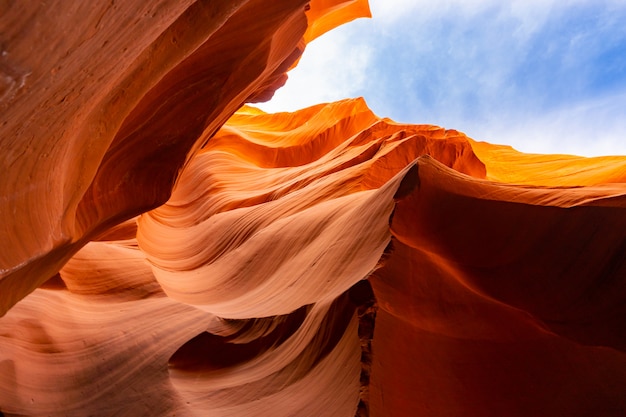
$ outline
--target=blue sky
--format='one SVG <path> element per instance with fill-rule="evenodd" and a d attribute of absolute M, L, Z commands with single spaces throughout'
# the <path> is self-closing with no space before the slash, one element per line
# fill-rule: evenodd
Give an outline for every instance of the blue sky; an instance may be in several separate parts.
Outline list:
<path fill-rule="evenodd" d="M 433 124 L 462 131 L 477 140 L 510 145 L 523 152 L 576 154 L 589 156 L 615 154 L 626 155 L 626 0 L 370 0 L 373 18 L 357 20 L 334 30 L 309 44 L 298 67 L 291 71 L 289 82 L 268 102 L 259 106 L 268 112 L 293 110 L 311 105 L 350 97 L 363 96 L 376 115 L 389 117 L 399 122 Z"/>

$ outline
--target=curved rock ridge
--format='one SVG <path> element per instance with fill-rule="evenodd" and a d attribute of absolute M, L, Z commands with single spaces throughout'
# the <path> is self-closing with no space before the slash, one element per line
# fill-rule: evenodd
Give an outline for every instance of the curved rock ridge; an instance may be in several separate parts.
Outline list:
<path fill-rule="evenodd" d="M 459 132 L 428 125 L 404 125 L 373 115 L 362 99 L 351 99 L 289 113 L 267 114 L 253 107 L 243 107 L 189 160 L 166 204 L 112 227 L 77 252 L 56 276 L 12 308 L 0 321 L 0 409 L 7 415 L 117 415 L 315 416 L 464 415 L 622 415 L 626 385 L 625 322 L 626 185 L 617 174 L 625 158 L 568 158 L 579 170 L 568 175 L 568 186 L 545 186 L 556 177 L 539 171 L 521 184 L 506 184 L 501 177 L 508 156 L 512 165 L 557 164 L 559 157 L 519 154 L 508 148 L 475 142 Z M 365 278 L 372 283 L 375 306 L 360 285 Z"/>
<path fill-rule="evenodd" d="M 626 157 L 587 158 L 558 155 L 525 155 L 508 147 L 477 142 L 458 131 L 427 125 L 409 125 L 378 117 L 359 98 L 315 106 L 292 113 L 269 114 L 243 103 L 267 98 L 278 87 L 308 41 L 322 31 L 369 12 L 364 1 L 250 2 L 97 2 L 89 7 L 66 3 L 0 4 L 2 46 L 0 69 L 8 77 L 1 87 L 3 169 L 11 179 L 0 182 L 3 249 L 0 253 L 0 414 L 7 416 L 385 416 L 624 416 L 626 399 Z M 49 61 L 25 50 L 43 39 L 58 39 L 44 44 Z M 55 38 L 55 27 L 68 28 Z"/>
<path fill-rule="evenodd" d="M 437 129 L 403 126 L 380 119 L 368 110 L 361 98 L 311 108 L 292 114 L 267 115 L 244 110 L 236 115 L 196 156 L 188 165 L 170 199 L 165 205 L 139 218 L 138 242 L 152 264 L 155 277 L 170 298 L 198 306 L 222 317 L 242 319 L 286 314 L 300 307 L 316 302 L 333 300 L 371 272 L 375 267 L 389 241 L 388 219 L 393 209 L 393 197 L 408 163 L 421 153 L 428 152 L 480 176 L 485 169 L 472 152 L 469 142 L 454 133 Z"/>
<path fill-rule="evenodd" d="M 417 160 L 417 187 L 397 203 L 392 222 L 392 251 L 382 267 L 369 277 L 379 305 L 372 347 L 374 354 L 370 388 L 372 415 L 420 415 L 467 416 L 590 415 L 619 416 L 626 408 L 626 339 L 622 330 L 626 319 L 626 197 L 625 183 L 605 187 L 551 188 L 497 184 L 460 175 L 426 156 Z M 602 168 L 604 160 L 574 160 L 582 165 L 596 163 Z M 587 172 L 581 171 L 582 181 L 587 181 Z"/>
<path fill-rule="evenodd" d="M 199 148 L 245 102 L 267 99 L 286 81 L 285 71 L 297 61 L 306 43 L 336 25 L 369 14 L 366 2 L 350 0 L 297 0 L 277 2 L 258 0 L 215 1 L 163 0 L 117 2 L 100 0 L 79 5 L 67 1 L 28 1 L 0 3 L 0 169 L 4 174 L 0 186 L 0 217 L 11 220 L 0 224 L 0 315 L 58 271 L 71 255 L 99 234 L 118 223 L 166 202 L 183 165 Z"/>
<path fill-rule="evenodd" d="M 471 141 L 473 150 L 478 157 L 487 164 L 488 168 L 487 178 L 494 181 L 513 184 L 555 187 L 574 187 L 599 185 L 605 188 L 615 185 L 614 192 L 619 193 L 621 186 L 626 180 L 626 159 L 622 156 L 609 156 L 586 158 L 569 155 L 559 155 L 527 154 L 519 152 L 508 146 L 494 145 L 483 142 Z"/>

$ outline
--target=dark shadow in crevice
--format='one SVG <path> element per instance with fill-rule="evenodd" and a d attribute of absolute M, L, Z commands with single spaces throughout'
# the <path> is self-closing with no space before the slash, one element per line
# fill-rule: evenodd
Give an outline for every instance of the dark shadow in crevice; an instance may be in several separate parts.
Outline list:
<path fill-rule="evenodd" d="M 169 360 L 169 366 L 178 370 L 195 372 L 200 371 L 209 371 L 229 367 L 246 362 L 275 346 L 282 344 L 287 339 L 300 327 L 306 316 L 309 307 L 305 306 L 287 315 L 258 319 L 245 320 L 245 323 L 237 333 L 226 337 L 204 332 L 191 339 L 177 350 Z M 249 332 L 254 332 L 256 327 L 263 327 L 264 323 L 260 323 L 269 320 L 279 322 L 270 332 L 252 340 L 248 343 L 237 343 L 235 339 Z"/>
<path fill-rule="evenodd" d="M 348 293 L 350 298 L 357 306 L 357 312 L 359 320 L 358 334 L 360 339 L 361 353 L 360 397 L 360 399 L 355 417 L 369 417 L 369 389 L 372 359 L 372 342 L 374 331 L 377 308 L 376 299 L 369 280 L 362 280 L 353 286 Z"/>

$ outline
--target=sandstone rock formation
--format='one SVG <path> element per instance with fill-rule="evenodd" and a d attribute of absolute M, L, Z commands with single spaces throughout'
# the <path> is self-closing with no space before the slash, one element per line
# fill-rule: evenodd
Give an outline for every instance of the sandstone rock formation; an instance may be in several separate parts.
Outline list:
<path fill-rule="evenodd" d="M 270 2 L 260 0 L 112 2 L 106 0 L 73 5 L 65 1 L 0 3 L 0 76 L 2 80 L 1 103 L 2 173 L 13 172 L 0 183 L 0 215 L 13 219 L 0 225 L 0 240 L 8 249 L 0 254 L 1 314 L 53 275 L 70 256 L 92 238 L 116 224 L 166 202 L 179 171 L 193 154 L 244 102 L 268 97 L 284 78 L 285 71 L 298 59 L 306 40 L 320 34 L 323 29 L 361 15 L 364 1 Z M 321 22 L 311 21 L 311 30 L 307 30 L 306 8 Z"/>
<path fill-rule="evenodd" d="M 0 3 L 0 94 L 2 163 L 0 243 L 0 411 L 6 415 L 380 416 L 623 416 L 626 406 L 626 157 L 585 158 L 559 155 L 525 155 L 506 147 L 477 142 L 459 132 L 428 125 L 404 125 L 374 115 L 361 98 L 323 104 L 292 113 L 267 114 L 243 103 L 267 99 L 285 80 L 285 71 L 295 64 L 306 43 L 337 24 L 368 14 L 366 1 L 293 1 L 163 2 L 96 2 L 83 6 L 60 2 Z"/>

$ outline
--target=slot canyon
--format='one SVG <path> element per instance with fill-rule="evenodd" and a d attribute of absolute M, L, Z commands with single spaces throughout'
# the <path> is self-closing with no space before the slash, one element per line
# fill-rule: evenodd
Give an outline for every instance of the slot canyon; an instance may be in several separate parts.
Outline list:
<path fill-rule="evenodd" d="M 0 416 L 221 416 L 389 417 L 414 416 L 483 417 L 571 416 L 618 417 L 626 415 L 626 156 L 592 157 L 529 154 L 474 139 L 457 130 L 430 125 L 403 124 L 373 113 L 361 97 L 319 104 L 293 112 L 266 113 L 253 104 L 270 99 L 314 39 L 340 25 L 370 14 L 366 0 L 294 0 L 4 1 L 0 4 Z"/>

